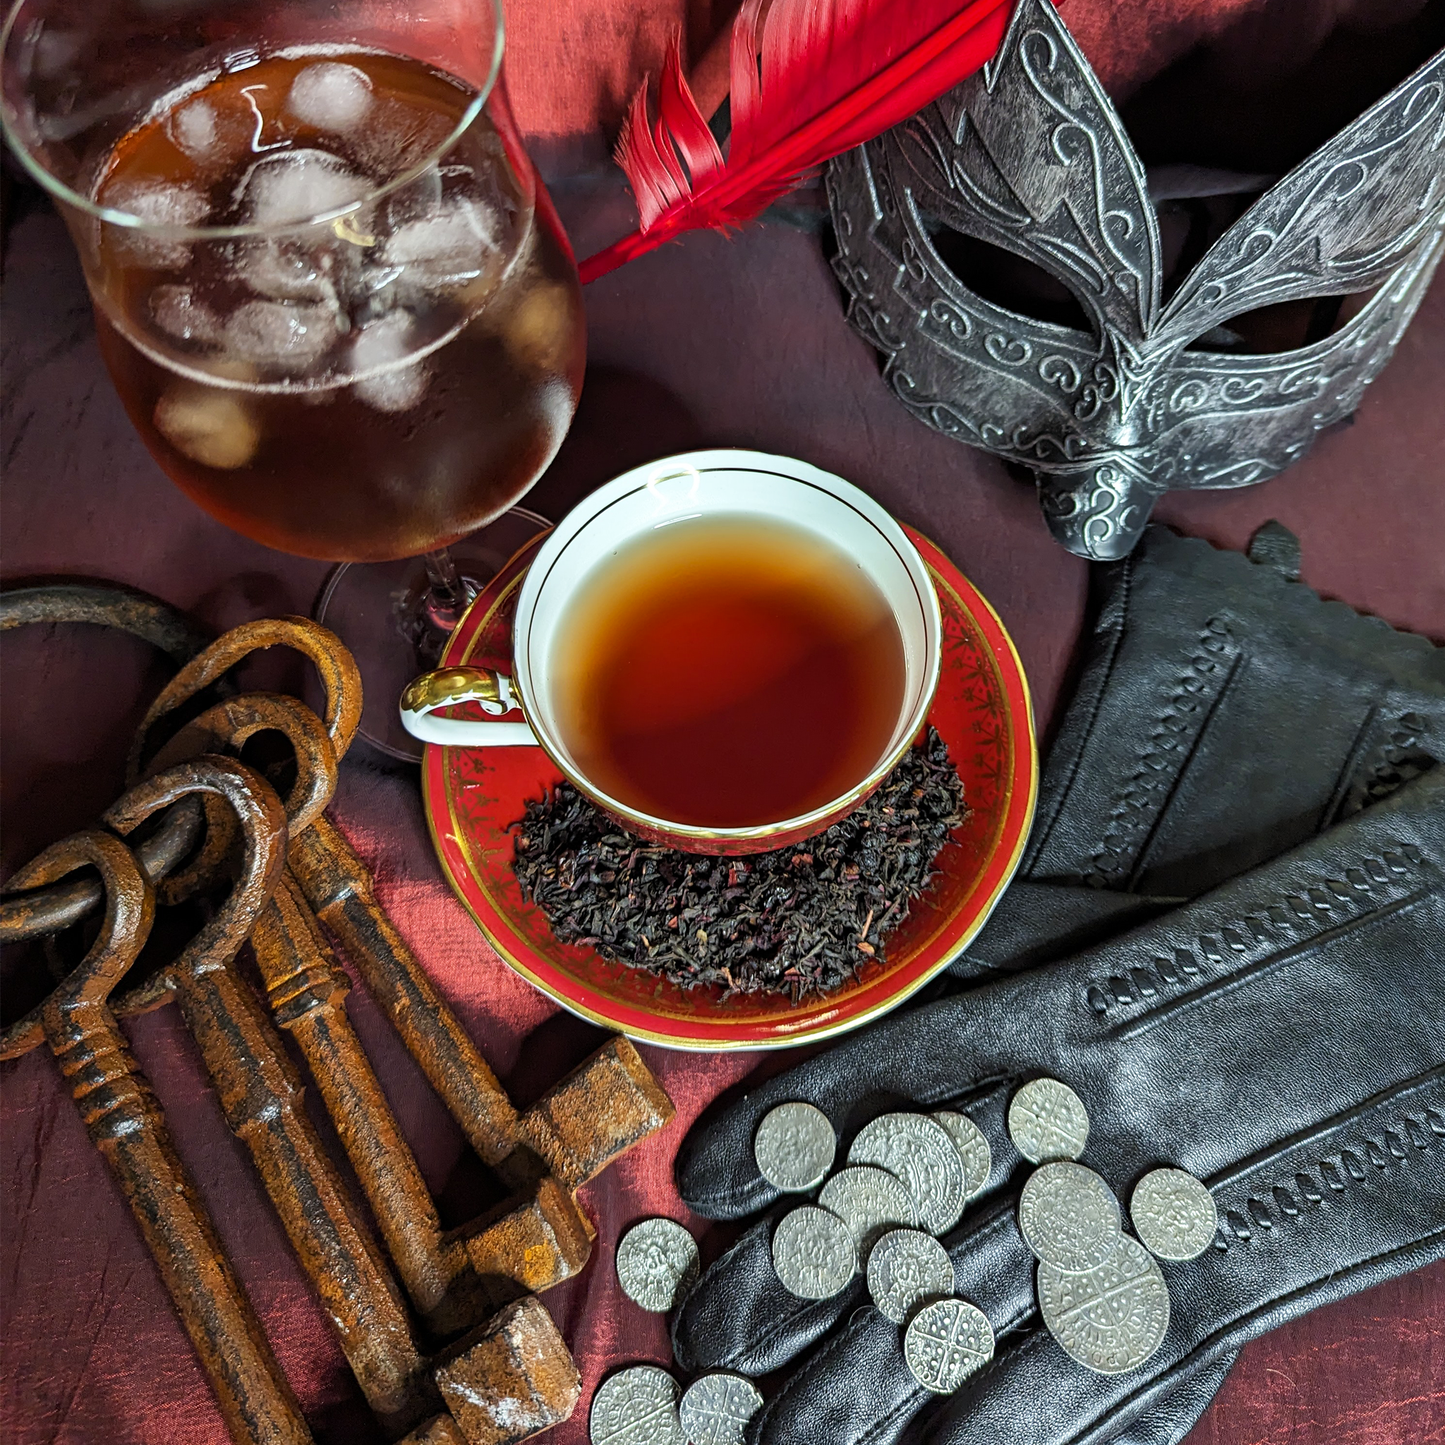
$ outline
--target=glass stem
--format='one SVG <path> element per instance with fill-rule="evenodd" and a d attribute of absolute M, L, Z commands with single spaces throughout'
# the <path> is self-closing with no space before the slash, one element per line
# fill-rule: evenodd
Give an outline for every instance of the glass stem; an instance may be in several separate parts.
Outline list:
<path fill-rule="evenodd" d="M 460 574 L 449 551 L 441 549 L 423 554 L 426 584 L 413 590 L 401 601 L 396 613 L 399 630 L 413 643 L 421 667 L 436 667 L 447 640 L 478 591 L 476 583 Z"/>
<path fill-rule="evenodd" d="M 475 594 L 475 590 L 460 575 L 449 550 L 445 548 L 423 554 L 428 584 L 428 594 L 425 604 L 429 623 L 448 633 L 454 629 Z"/>

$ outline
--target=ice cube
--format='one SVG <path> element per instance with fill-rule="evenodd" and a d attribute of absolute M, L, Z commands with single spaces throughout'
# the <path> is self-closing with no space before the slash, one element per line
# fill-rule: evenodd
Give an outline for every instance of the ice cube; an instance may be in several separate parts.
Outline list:
<path fill-rule="evenodd" d="M 424 220 L 435 214 L 443 199 L 443 176 L 439 168 L 432 166 L 388 196 L 386 217 L 387 231 L 392 231 L 411 221 Z"/>
<path fill-rule="evenodd" d="M 430 380 L 429 370 L 423 363 L 411 363 L 356 382 L 355 387 L 356 394 L 373 409 L 389 414 L 402 413 L 417 405 L 425 396 Z"/>
<path fill-rule="evenodd" d="M 368 180 L 335 155 L 313 148 L 298 148 L 265 155 L 252 166 L 238 188 L 238 199 L 244 203 L 249 221 L 262 225 L 282 225 L 306 221 L 315 216 L 336 212 L 366 196 L 372 187 Z"/>
<path fill-rule="evenodd" d="M 439 149 L 454 129 L 452 120 L 433 111 L 421 110 L 392 99 L 378 101 L 368 116 L 366 126 L 347 137 L 361 164 L 379 176 L 392 177 L 422 163 Z"/>
<path fill-rule="evenodd" d="M 386 262 L 403 267 L 403 279 L 409 290 L 428 292 L 470 283 L 499 261 L 497 220 L 490 210 L 474 200 L 455 200 L 446 203 L 428 219 L 411 221 L 399 227 L 384 244 L 383 257 Z"/>
<path fill-rule="evenodd" d="M 408 410 L 422 399 L 430 382 L 430 371 L 422 361 L 408 360 L 412 349 L 413 317 L 404 309 L 396 309 L 361 327 L 353 342 L 351 355 L 357 395 L 367 404 L 382 412 L 397 413 Z"/>
<path fill-rule="evenodd" d="M 232 168 L 254 160 L 251 147 L 256 121 L 247 106 L 236 103 L 237 97 L 222 98 L 203 93 L 178 102 L 165 121 L 165 130 L 169 139 L 192 165 L 196 179 L 207 185 L 222 180 Z"/>
<path fill-rule="evenodd" d="M 216 342 L 221 333 L 220 322 L 213 311 L 197 299 L 192 288 L 180 285 L 164 285 L 153 289 L 150 298 L 150 310 L 155 323 L 173 339 L 204 344 Z"/>
<path fill-rule="evenodd" d="M 352 370 L 358 374 L 371 372 L 394 364 L 406 358 L 412 349 L 414 322 L 410 314 L 403 310 L 395 310 L 361 328 L 354 339 L 352 347 Z"/>
<path fill-rule="evenodd" d="M 327 61 L 307 66 L 296 75 L 285 103 L 285 109 L 302 122 L 328 132 L 343 133 L 360 123 L 370 108 L 373 100 L 370 80 L 362 70 L 351 65 Z"/>
<path fill-rule="evenodd" d="M 209 213 L 209 202 L 204 192 L 197 188 L 149 180 L 122 178 L 101 188 L 98 198 L 103 206 L 125 213 L 147 226 L 173 228 L 194 226 L 204 221 Z M 143 265 L 161 269 L 180 269 L 189 262 L 191 250 L 184 240 L 139 228 L 113 224 L 108 227 L 107 238 L 117 251 Z"/>
<path fill-rule="evenodd" d="M 204 98 L 198 98 L 174 111 L 169 123 L 169 132 L 172 140 L 187 156 L 197 160 L 205 159 L 217 142 L 217 118 L 214 106 Z"/>
<path fill-rule="evenodd" d="M 256 421 L 242 399 L 231 391 L 208 388 L 189 382 L 180 382 L 163 394 L 155 408 L 153 419 L 158 431 L 182 454 L 201 465 L 223 470 L 232 470 L 246 465 L 253 457 L 259 444 L 260 434 Z"/>
<path fill-rule="evenodd" d="M 292 372 L 305 370 L 321 357 L 338 339 L 345 326 L 344 319 L 327 305 L 291 303 L 276 301 L 252 301 L 242 305 L 226 319 L 222 341 L 229 354 L 239 359 Z"/>
<path fill-rule="evenodd" d="M 307 240 L 291 237 L 249 240 L 238 246 L 232 273 L 267 299 L 318 302 L 339 311 L 336 288 L 328 272 L 331 259 L 325 243 L 308 244 Z M 330 231 L 323 234 L 330 240 Z"/>
<path fill-rule="evenodd" d="M 158 180 L 126 178 L 122 177 L 103 188 L 99 199 L 106 207 L 125 212 L 150 225 L 183 227 L 197 224 L 206 217 L 209 207 L 206 195 L 198 188 L 166 183 Z"/>

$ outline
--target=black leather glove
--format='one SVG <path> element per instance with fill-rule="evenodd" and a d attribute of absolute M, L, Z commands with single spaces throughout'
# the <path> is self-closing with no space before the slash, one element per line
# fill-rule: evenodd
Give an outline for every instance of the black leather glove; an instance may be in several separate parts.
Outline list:
<path fill-rule="evenodd" d="M 1246 558 L 1152 525 L 1130 558 L 1092 570 L 1095 624 L 1086 636 L 1079 681 L 1042 776 L 1036 825 L 1018 875 L 979 937 L 949 970 L 956 980 L 1018 970 L 1089 948 L 1166 912 L 1245 868 L 1272 847 L 1283 848 L 1379 799 L 1440 758 L 1445 742 L 1445 652 L 1336 603 L 1325 603 L 1301 584 L 1299 539 L 1273 521 L 1256 532 Z M 1227 1353 L 1182 1374 L 1158 1436 L 1141 1421 L 1129 1434 L 1140 1445 L 1181 1436 L 1211 1398 L 1233 1360 Z"/>
<path fill-rule="evenodd" d="M 934 1445 L 993 1445 L 1000 1440 L 1180 1439 L 1213 1395 L 1213 1365 L 1229 1362 L 1240 1345 L 1308 1309 L 1398 1275 L 1445 1256 L 1445 1069 L 1436 1067 L 1212 1177 L 1210 1185 L 1224 1222 L 1213 1249 L 1189 1264 L 1164 1266 L 1171 1297 L 1171 1326 L 1162 1347 L 1139 1372 L 1107 1378 L 1073 1366 L 1037 1322 L 1031 1299 L 1002 1299 L 998 1311 L 1015 1324 L 1009 1346 L 994 1363 L 948 1400 L 920 1437 Z M 1013 1229 L 995 1230 L 992 1245 L 970 1251 L 969 1268 L 983 1294 L 991 1282 L 1028 1273 L 1032 1260 L 1017 1260 Z M 1020 1432 L 1021 1401 L 1050 1400 L 1047 1434 Z M 1209 1394 L 1177 1396 L 1174 1382 L 1181 1378 Z M 871 1343 L 859 1334 L 848 1347 L 868 1351 Z"/>
<path fill-rule="evenodd" d="M 1376 800 L 1445 754 L 1445 650 L 1318 596 L 1298 582 L 1299 542 L 1276 522 L 1256 533 L 1248 558 L 1152 525 L 1129 559 L 1094 569 L 1096 621 L 1085 642 L 1081 676 L 1044 769 L 1036 820 L 1017 880 L 953 972 L 967 977 L 1027 966 L 1075 952 L 1196 896 Z"/>
<path fill-rule="evenodd" d="M 902 1362 L 899 1331 L 871 1307 L 861 1277 L 831 1301 L 798 1301 L 776 1280 L 769 1251 L 773 1220 L 797 1200 L 782 1202 L 706 1272 L 673 1323 L 677 1358 L 686 1368 L 731 1368 L 756 1376 L 791 1364 L 794 1372 L 754 1425 L 763 1445 L 877 1445 L 927 1439 L 1057 1441 L 1091 1439 L 1174 1440 L 1194 1422 L 1239 1343 L 1302 1311 L 1445 1253 L 1440 1072 L 1445 1024 L 1445 769 L 1437 769 L 1297 849 L 1106 945 L 888 1019 L 707 1117 L 685 1141 L 676 1172 L 682 1197 L 710 1218 L 739 1219 L 778 1200 L 756 1169 L 750 1144 L 759 1119 L 778 1102 L 805 1098 L 829 1114 L 844 1146 L 863 1123 L 890 1107 L 963 1108 L 989 1136 L 995 1167 L 985 1192 L 946 1241 L 958 1275 L 957 1292 L 985 1309 L 999 1338 L 996 1362 L 938 1410 Z M 1017 1190 L 1028 1173 L 1004 1129 L 1006 1101 L 1026 1077 L 1055 1075 L 1079 1091 L 1093 1119 L 1085 1161 L 1123 1196 L 1150 1166 L 1177 1163 L 1211 1185 L 1224 1221 L 1214 1249 L 1189 1265 L 1165 1267 L 1176 1301 L 1165 1345 L 1139 1370 L 1112 1380 L 1089 1376 L 1038 1330 L 1031 1259 L 1013 1221 Z M 1424 1075 L 1420 1093 L 1390 1102 L 1379 1098 Z M 1354 1143 L 1310 1142 L 1336 1126 Z"/>

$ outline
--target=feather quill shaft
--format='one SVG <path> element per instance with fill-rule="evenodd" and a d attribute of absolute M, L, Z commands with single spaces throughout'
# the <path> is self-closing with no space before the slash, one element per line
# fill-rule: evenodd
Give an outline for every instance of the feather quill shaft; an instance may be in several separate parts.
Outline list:
<path fill-rule="evenodd" d="M 930 7 L 903 0 L 775 0 L 762 25 L 761 68 L 757 24 L 764 0 L 746 0 L 734 25 L 731 61 L 732 139 L 725 165 L 719 151 L 701 146 L 687 112 L 702 120 L 682 75 L 679 47 L 670 50 L 659 89 L 659 124 L 649 125 L 645 87 L 637 95 L 616 152 L 637 196 L 642 227 L 580 264 L 584 284 L 691 228 L 740 226 L 833 156 L 906 119 L 994 56 L 1008 24 L 1009 0 L 974 0 L 920 37 L 898 42 L 898 27 L 881 23 L 899 12 L 910 16 L 913 35 Z M 691 182 L 682 176 L 677 152 L 667 153 L 669 136 L 680 144 L 685 133 Z"/>

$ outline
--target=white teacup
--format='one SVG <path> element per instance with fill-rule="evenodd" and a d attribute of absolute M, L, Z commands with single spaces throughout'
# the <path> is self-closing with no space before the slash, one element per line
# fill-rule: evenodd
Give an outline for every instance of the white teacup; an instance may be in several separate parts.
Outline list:
<path fill-rule="evenodd" d="M 512 676 L 470 667 L 445 668 L 414 679 L 401 698 L 401 720 L 408 731 L 424 742 L 463 747 L 539 745 L 578 789 L 629 831 L 686 851 L 736 855 L 776 848 L 820 832 L 866 799 L 894 767 L 925 721 L 939 679 L 941 624 L 940 606 L 923 560 L 898 523 L 867 495 L 846 481 L 797 460 L 741 450 L 721 449 L 685 454 L 636 468 L 590 494 L 561 521 L 540 547 L 523 582 L 514 620 Z M 773 521 L 811 532 L 859 563 L 878 590 L 896 621 L 902 645 L 904 677 L 895 726 L 874 765 L 835 798 L 803 815 L 749 827 L 710 827 L 653 816 L 611 796 L 585 775 L 557 725 L 553 661 L 569 646 L 564 622 L 577 589 L 640 535 L 675 522 L 704 516 Z M 486 721 L 437 716 L 437 711 L 470 700 L 498 719 L 515 711 L 518 720 Z"/>

